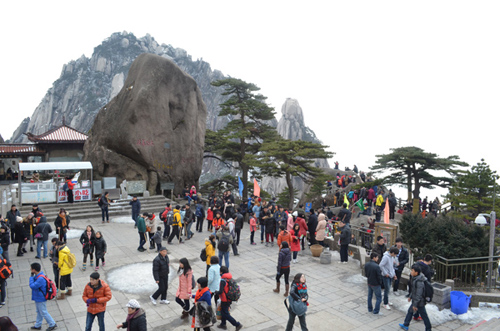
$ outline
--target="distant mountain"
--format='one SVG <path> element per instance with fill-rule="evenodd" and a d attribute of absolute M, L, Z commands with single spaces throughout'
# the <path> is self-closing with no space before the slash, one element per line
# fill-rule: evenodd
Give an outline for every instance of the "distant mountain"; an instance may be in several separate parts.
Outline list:
<path fill-rule="evenodd" d="M 296 99 L 287 98 L 281 109 L 282 117 L 281 117 L 277 126 L 277 131 L 283 138 L 295 141 L 296 140 L 302 140 L 317 143 L 322 143 L 316 136 L 314 132 L 305 125 L 303 111 Z M 276 196 L 284 190 L 287 189 L 287 186 L 285 178 L 280 178 L 264 177 L 262 180 L 262 188 L 267 192 L 274 196 Z M 298 190 L 299 194 L 297 198 L 302 199 L 306 186 L 303 180 L 298 177 L 293 177 L 293 181 L 294 189 Z M 327 159 L 315 159 L 315 166 L 321 168 L 330 168 Z"/>
<path fill-rule="evenodd" d="M 153 53 L 172 60 L 184 71 L 194 78 L 200 90 L 207 109 L 206 127 L 214 131 L 221 129 L 233 118 L 229 117 L 219 117 L 220 104 L 228 98 L 222 95 L 223 89 L 210 85 L 213 81 L 226 78 L 221 71 L 211 69 L 210 64 L 200 59 L 194 60 L 185 50 L 157 42 L 148 34 L 141 38 L 137 38 L 132 33 L 122 32 L 113 34 L 96 47 L 90 58 L 83 56 L 64 65 L 59 78 L 53 83 L 31 117 L 25 118 L 14 132 L 9 142 L 28 142 L 25 132 L 40 134 L 61 125 L 64 119 L 65 123 L 78 130 L 87 133 L 91 128 L 99 110 L 115 97 L 122 88 L 133 61 L 142 53 Z M 275 119 L 268 124 L 278 128 L 281 135 L 289 139 L 300 139 L 317 141 L 315 134 L 304 125 L 302 110 L 296 100 L 288 99 L 283 107 L 287 105 L 281 120 L 283 130 Z M 235 172 L 214 159 L 204 159 L 203 172 L 199 182 L 203 183 L 229 172 Z M 269 179 L 268 183 L 277 189 L 281 187 L 270 183 L 277 180 Z M 295 105 L 300 109 L 300 115 Z"/>
<path fill-rule="evenodd" d="M 112 99 L 122 88 L 132 62 L 142 53 L 153 53 L 171 59 L 183 70 L 193 77 L 202 91 L 202 95 L 208 111 L 207 127 L 213 130 L 218 130 L 226 125 L 227 118 L 218 118 L 219 104 L 224 102 L 225 98 L 221 96 L 221 89 L 209 85 L 212 81 L 224 78 L 223 74 L 219 71 L 211 69 L 210 65 L 202 60 L 192 60 L 185 50 L 164 44 L 160 45 L 149 35 L 138 39 L 131 33 L 123 32 L 113 34 L 100 45 L 95 47 L 91 59 L 83 56 L 76 60 L 64 65 L 60 76 L 53 84 L 31 117 L 23 120 L 11 138 L 11 142 L 27 142 L 27 137 L 22 133 L 27 132 L 40 134 L 61 125 L 64 117 L 67 124 L 82 132 L 87 132 L 91 128 L 98 111 Z"/>

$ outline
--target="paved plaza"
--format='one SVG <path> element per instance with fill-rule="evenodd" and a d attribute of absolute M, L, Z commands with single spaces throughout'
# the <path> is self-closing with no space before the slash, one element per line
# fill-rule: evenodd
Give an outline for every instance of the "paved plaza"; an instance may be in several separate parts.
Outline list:
<path fill-rule="evenodd" d="M 333 253 L 332 264 L 319 264 L 319 258 L 313 258 L 307 248 L 299 254 L 299 263 L 291 265 L 291 279 L 298 271 L 306 274 L 310 304 L 306 319 L 309 330 L 399 330 L 398 324 L 403 321 L 405 308 L 408 304 L 403 296 L 390 298 L 398 308 L 388 311 L 382 308 L 383 317 L 367 313 L 366 302 L 367 293 L 365 279 L 360 275 L 359 262 L 351 259 L 348 264 L 338 264 L 339 256 L 337 252 Z M 278 248 L 260 244 L 260 232 L 256 233 L 257 246 L 250 245 L 248 224 L 242 231 L 242 237 L 239 247 L 239 256 L 230 255 L 230 271 L 240 285 L 242 294 L 240 301 L 232 305 L 231 315 L 244 325 L 244 330 L 284 330 L 288 317 L 282 292 L 278 295 L 274 293 Z M 149 330 L 191 330 L 191 320 L 180 320 L 181 308 L 174 300 L 179 280 L 174 277 L 169 286 L 167 298 L 171 304 L 153 306 L 148 297 L 154 292 L 133 293 L 143 285 L 156 288 L 152 276 L 149 280 L 124 271 L 120 283 L 131 283 L 129 291 L 119 291 L 111 284 L 113 298 L 108 304 L 105 317 L 106 329 L 113 330 L 126 319 L 127 310 L 125 306 L 129 299 L 137 299 L 146 312 Z M 151 268 L 151 262 L 157 253 L 151 250 L 141 253 L 137 251 L 139 236 L 132 224 L 118 223 L 101 224 L 100 218 L 89 221 L 71 221 L 72 228 L 83 230 L 89 222 L 95 229 L 101 231 L 107 243 L 106 266 L 100 269 L 101 278 L 108 282 L 108 275 L 118 268 L 135 263 L 144 263 L 145 269 Z M 35 260 L 35 253 L 29 252 L 22 257 L 15 257 L 16 244 L 9 249 L 14 270 L 14 278 L 8 280 L 7 294 L 7 305 L 2 308 L 3 315 L 8 315 L 21 330 L 27 330 L 34 324 L 36 313 L 29 286 L 30 263 L 42 261 L 42 268 L 49 277 L 54 277 L 49 259 Z M 68 240 L 68 246 L 76 256 L 79 264 L 72 274 L 73 286 L 73 295 L 64 300 L 53 300 L 47 303 L 48 310 L 57 323 L 59 330 L 85 330 L 86 305 L 80 297 L 93 269 L 88 267 L 86 271 L 81 270 L 82 257 L 80 242 L 75 238 Z M 184 244 L 167 245 L 172 269 L 177 271 L 179 258 L 186 257 L 190 262 L 197 278 L 205 274 L 206 264 L 199 259 L 200 251 L 209 232 L 196 233 L 193 238 Z M 468 330 L 472 325 L 455 320 L 434 325 L 434 330 Z M 424 330 L 423 322 L 412 322 L 410 330 Z M 298 319 L 293 330 L 300 330 Z M 92 329 L 98 331 L 97 318 Z M 235 329 L 228 323 L 228 330 Z M 48 326 L 44 321 L 43 330 Z"/>

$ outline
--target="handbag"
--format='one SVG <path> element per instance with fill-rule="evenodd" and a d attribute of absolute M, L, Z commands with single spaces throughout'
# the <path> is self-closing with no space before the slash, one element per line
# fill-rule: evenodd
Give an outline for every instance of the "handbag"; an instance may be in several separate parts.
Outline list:
<path fill-rule="evenodd" d="M 146 232 L 151 232 L 151 227 L 147 226 L 146 227 Z"/>
<path fill-rule="evenodd" d="M 284 303 L 287 308 L 287 309 L 291 309 L 292 312 L 297 316 L 302 316 L 306 313 L 307 309 L 307 303 L 302 301 L 303 300 L 294 300 L 292 296 L 290 294 L 287 299 L 285 299 Z M 288 298 L 290 306 L 289 308 L 286 302 Z"/>
<path fill-rule="evenodd" d="M 42 239 L 43 237 L 42 233 L 38 233 L 36 234 L 35 234 L 34 238 L 37 239 Z"/>

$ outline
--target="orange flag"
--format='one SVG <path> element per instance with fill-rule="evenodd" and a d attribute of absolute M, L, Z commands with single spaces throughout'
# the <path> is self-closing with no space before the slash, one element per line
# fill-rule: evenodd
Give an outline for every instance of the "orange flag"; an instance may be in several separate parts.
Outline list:
<path fill-rule="evenodd" d="M 256 179 L 254 179 L 254 195 L 260 197 L 260 188 Z"/>
<path fill-rule="evenodd" d="M 386 201 L 384 211 L 384 223 L 386 224 L 390 224 L 389 217 L 389 202 L 387 198 Z"/>

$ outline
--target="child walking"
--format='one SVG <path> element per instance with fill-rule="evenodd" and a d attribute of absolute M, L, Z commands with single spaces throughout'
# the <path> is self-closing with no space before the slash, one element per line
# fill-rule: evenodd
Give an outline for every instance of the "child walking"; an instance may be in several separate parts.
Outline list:
<path fill-rule="evenodd" d="M 152 239 L 154 242 L 157 248 L 157 251 L 160 252 L 160 249 L 162 245 L 162 233 L 161 226 L 159 226 L 158 225 L 157 230 Z"/>
<path fill-rule="evenodd" d="M 213 231 L 213 214 L 212 207 L 209 207 L 207 210 L 207 216 L 206 214 L 207 224 L 207 230 L 209 231 Z"/>
<path fill-rule="evenodd" d="M 104 268 L 105 264 L 105 255 L 107 251 L 107 246 L 106 242 L 103 237 L 101 232 L 100 231 L 96 232 L 95 237 L 96 237 L 94 243 L 95 249 L 96 265 L 95 270 L 98 271 L 99 269 L 99 260 L 102 260 L 102 265 Z"/>
<path fill-rule="evenodd" d="M 93 229 L 91 225 L 88 225 L 86 229 L 82 234 L 80 238 L 80 242 L 82 245 L 82 252 L 84 256 L 83 261 L 83 271 L 86 271 L 87 256 L 90 255 L 90 265 L 92 268 L 93 264 L 93 258 L 94 248 L 95 234 Z"/>
<path fill-rule="evenodd" d="M 254 243 L 254 238 L 255 232 L 258 228 L 257 225 L 257 221 L 255 217 L 253 212 L 250 212 L 250 229 L 251 233 L 250 240 L 251 245 L 256 245 L 255 241 Z"/>
<path fill-rule="evenodd" d="M 300 235 L 299 237 L 300 225 L 297 223 L 295 223 L 292 229 L 291 237 L 292 237 L 291 243 L 290 247 L 292 252 L 292 260 L 293 264 L 298 262 L 297 257 L 298 253 L 300 250 Z"/>

